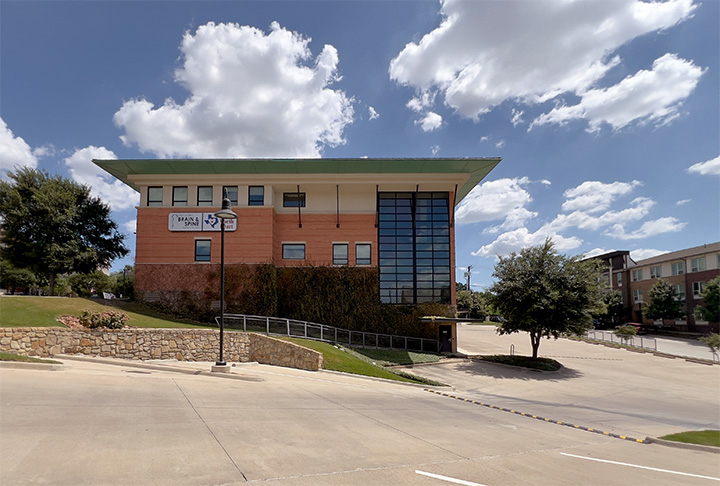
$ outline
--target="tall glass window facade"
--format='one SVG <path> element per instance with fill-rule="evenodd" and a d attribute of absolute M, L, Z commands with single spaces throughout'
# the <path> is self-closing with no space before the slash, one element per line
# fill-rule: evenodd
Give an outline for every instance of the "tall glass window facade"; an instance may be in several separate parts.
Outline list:
<path fill-rule="evenodd" d="M 449 196 L 448 192 L 379 192 L 378 197 L 378 205 L 380 292 L 381 303 L 408 304 L 433 302 L 444 303 L 451 303 L 450 234 L 450 219 Z"/>

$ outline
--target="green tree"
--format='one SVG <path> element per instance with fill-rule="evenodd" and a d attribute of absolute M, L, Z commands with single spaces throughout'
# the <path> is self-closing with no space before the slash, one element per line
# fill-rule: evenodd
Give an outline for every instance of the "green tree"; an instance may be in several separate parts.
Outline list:
<path fill-rule="evenodd" d="M 637 335 L 637 328 L 632 325 L 626 324 L 619 327 L 614 333 L 614 334 L 622 339 L 626 344 L 629 339 Z"/>
<path fill-rule="evenodd" d="M 17 268 L 10 263 L 4 260 L 0 261 L 0 287 L 7 289 L 9 293 L 14 294 L 17 289 L 23 287 L 27 290 L 31 287 L 37 285 L 37 278 L 33 272 L 24 268 Z"/>
<path fill-rule="evenodd" d="M 600 319 L 607 324 L 618 322 L 625 309 L 623 303 L 621 291 L 610 289 L 606 289 L 603 293 L 603 302 L 605 307 L 604 310 L 596 315 Z"/>
<path fill-rule="evenodd" d="M 116 223 L 109 218 L 110 208 L 98 198 L 91 196 L 89 188 L 59 176 L 49 176 L 47 172 L 26 168 L 22 168 L 8 174 L 8 180 L 0 182 L 0 230 L 3 236 L 3 245 L 0 249 L 0 255 L 18 268 L 28 268 L 36 274 L 48 277 L 50 295 L 54 294 L 55 277 L 59 274 L 75 272 L 88 273 L 107 266 L 116 258 L 126 255 L 129 251 L 123 244 L 124 237 L 118 232 Z"/>
<path fill-rule="evenodd" d="M 466 290 L 459 290 L 456 298 L 458 307 L 469 310 L 468 316 L 471 318 L 482 318 L 488 314 L 487 306 L 485 302 L 486 298 L 484 294 L 479 292 L 474 292 Z"/>
<path fill-rule="evenodd" d="M 645 313 L 646 317 L 653 319 L 673 319 L 681 317 L 685 315 L 684 306 L 682 302 L 677 299 L 677 295 L 673 286 L 670 282 L 664 279 L 659 279 L 649 291 L 650 302 L 646 308 Z"/>
<path fill-rule="evenodd" d="M 82 297 L 88 297 L 95 293 L 99 294 L 103 292 L 112 291 L 114 282 L 114 279 L 100 271 L 96 271 L 86 274 L 77 273 L 68 277 L 69 284 L 73 292 Z"/>
<path fill-rule="evenodd" d="M 522 331 L 530 333 L 533 358 L 537 358 L 541 337 L 556 338 L 563 334 L 582 334 L 592 327 L 592 314 L 603 310 L 601 272 L 597 260 L 581 260 L 577 257 L 569 258 L 557 253 L 551 240 L 547 239 L 544 244 L 524 249 L 517 255 L 514 251 L 509 257 L 501 257 L 492 275 L 497 279 L 490 288 L 490 304 L 499 310 L 505 321 L 497 328 L 500 335 Z"/>
<path fill-rule="evenodd" d="M 720 276 L 708 282 L 704 287 L 702 294 L 704 305 L 696 307 L 696 309 L 701 318 L 709 322 L 720 322 Z"/>
<path fill-rule="evenodd" d="M 134 266 L 130 265 L 126 265 L 123 269 L 117 272 L 113 272 L 111 276 L 114 280 L 114 284 L 112 290 L 117 297 L 122 296 L 126 298 L 133 298 L 134 294 Z"/>

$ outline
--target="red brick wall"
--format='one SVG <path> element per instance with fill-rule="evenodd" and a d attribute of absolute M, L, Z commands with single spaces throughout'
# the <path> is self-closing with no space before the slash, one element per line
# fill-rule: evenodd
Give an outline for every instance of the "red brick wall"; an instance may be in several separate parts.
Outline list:
<path fill-rule="evenodd" d="M 136 256 L 136 264 L 155 263 L 194 263 L 194 241 L 199 238 L 212 240 L 211 247 L 211 261 L 219 263 L 220 259 L 221 236 L 220 232 L 201 232 L 191 231 L 187 232 L 169 231 L 168 226 L 168 214 L 175 212 L 200 212 L 201 208 L 140 208 L 138 212 Z M 225 255 L 227 263 L 272 263 L 273 219 L 274 210 L 270 208 L 234 208 L 238 215 L 236 231 L 226 232 L 226 250 Z M 201 210 L 209 212 L 219 209 L 208 207 Z"/>
<path fill-rule="evenodd" d="M 355 242 L 370 242 L 372 246 L 372 266 L 377 266 L 377 228 L 375 228 L 375 214 L 351 214 L 340 215 L 340 228 L 336 227 L 337 216 L 333 214 L 302 214 L 302 228 L 298 227 L 298 214 L 275 214 L 274 233 L 274 247 L 273 251 L 274 263 L 278 266 L 290 266 L 306 264 L 311 264 L 321 266 L 332 265 L 332 242 L 348 242 L 348 265 L 355 266 Z M 282 242 L 306 242 L 306 260 L 282 260 Z"/>

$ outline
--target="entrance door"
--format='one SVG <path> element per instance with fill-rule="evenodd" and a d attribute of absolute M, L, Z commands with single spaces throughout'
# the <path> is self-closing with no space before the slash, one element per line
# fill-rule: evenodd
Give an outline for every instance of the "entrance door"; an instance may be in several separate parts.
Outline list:
<path fill-rule="evenodd" d="M 440 352 L 446 353 L 452 353 L 452 325 L 440 325 L 439 330 Z"/>

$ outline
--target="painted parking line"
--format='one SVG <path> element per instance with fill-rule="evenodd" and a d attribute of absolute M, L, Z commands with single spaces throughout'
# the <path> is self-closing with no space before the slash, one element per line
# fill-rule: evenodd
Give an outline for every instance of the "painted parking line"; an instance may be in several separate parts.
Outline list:
<path fill-rule="evenodd" d="M 415 473 L 421 475 L 427 476 L 436 479 L 456 484 L 467 486 L 486 486 L 479 483 L 472 482 L 440 475 L 422 471 L 416 470 Z"/>
<path fill-rule="evenodd" d="M 456 399 L 465 402 L 493 409 L 511 413 L 546 422 L 578 429 L 628 441 L 640 443 L 647 443 L 645 440 L 612 433 L 604 432 L 597 429 L 569 423 L 535 415 L 511 409 L 501 407 L 445 393 L 440 392 L 426 388 L 425 391 L 446 397 Z"/>
<path fill-rule="evenodd" d="M 565 456 L 593 461 L 636 468 L 647 470 L 691 477 L 699 478 L 717 481 L 720 481 L 720 478 L 687 473 L 682 472 L 639 465 L 614 461 L 595 458 L 564 453 L 559 453 Z"/>

